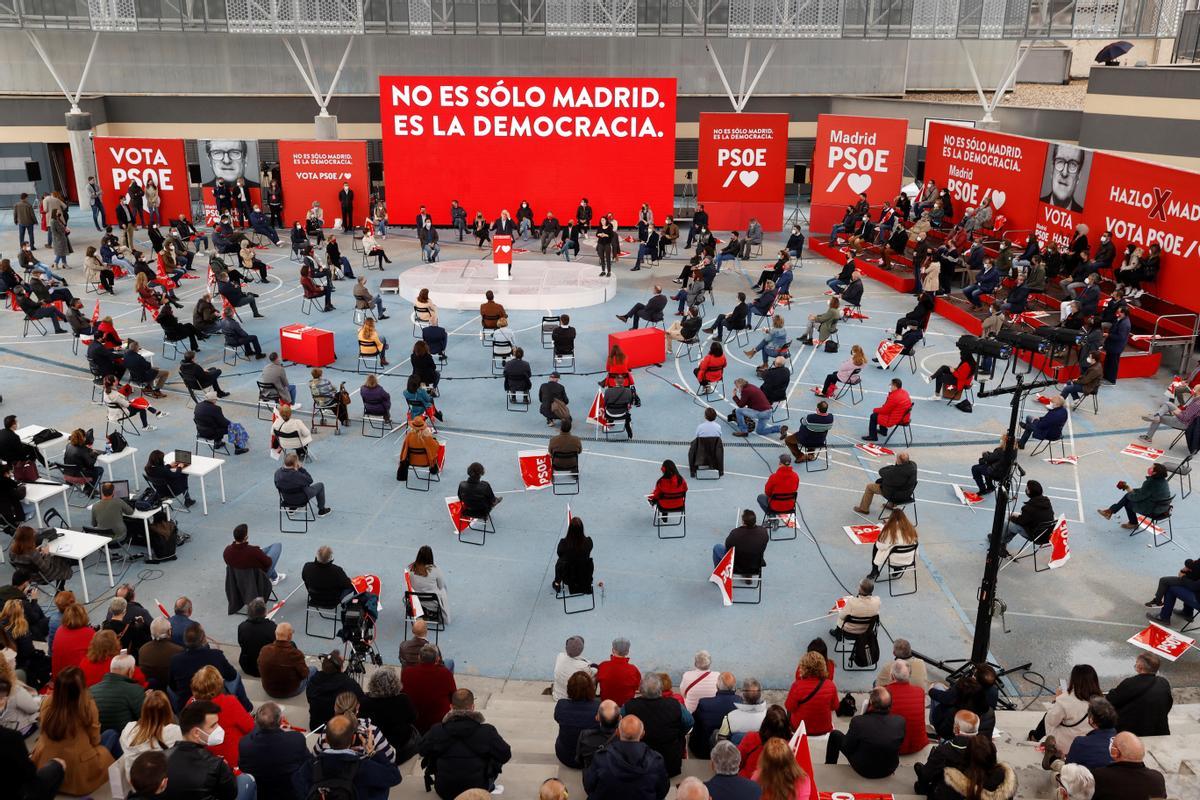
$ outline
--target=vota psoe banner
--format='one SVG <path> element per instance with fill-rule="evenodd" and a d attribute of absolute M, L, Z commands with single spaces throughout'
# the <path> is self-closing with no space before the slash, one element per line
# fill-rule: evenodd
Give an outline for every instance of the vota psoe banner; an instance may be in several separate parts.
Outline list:
<path fill-rule="evenodd" d="M 977 207 L 985 196 L 990 196 L 995 213 L 1008 218 L 1007 230 L 1034 230 L 1040 216 L 1039 200 L 1048 143 L 1040 140 L 931 122 L 927 144 L 925 178 L 935 180 L 939 188 L 949 188 L 953 203 L 953 219 L 960 219 L 968 207 Z"/>
<path fill-rule="evenodd" d="M 709 225 L 716 230 L 744 230 L 750 217 L 756 217 L 766 231 L 781 231 L 787 175 L 788 114 L 701 113 L 699 127 L 698 196 L 709 216 Z"/>
<path fill-rule="evenodd" d="M 820 114 L 818 118 L 817 137 L 813 159 L 813 179 L 810 226 L 813 231 L 825 232 L 842 219 L 846 206 L 857 202 L 859 193 L 865 193 L 874 213 L 880 204 L 893 200 L 899 193 L 902 183 L 908 121 L 901 119 Z"/>
<path fill-rule="evenodd" d="M 133 178 L 143 187 L 151 180 L 159 187 L 161 201 L 160 214 L 164 225 L 171 218 L 190 213 L 189 180 L 184 143 L 182 139 L 152 139 L 125 137 L 95 137 L 93 141 L 97 170 L 96 177 L 99 184 L 108 221 L 115 225 L 115 211 Z"/>
<path fill-rule="evenodd" d="M 1083 215 L 1089 227 L 1089 240 L 1095 245 L 1103 231 L 1112 231 L 1118 254 L 1117 266 L 1125 246 L 1131 243 L 1140 245 L 1144 250 L 1156 242 L 1162 249 L 1161 267 L 1152 290 L 1154 294 L 1189 309 L 1200 308 L 1194 281 L 1200 262 L 1200 175 L 1175 168 L 1094 152 L 1091 163 L 1091 174 Z"/>
<path fill-rule="evenodd" d="M 342 216 L 339 194 L 347 182 L 353 192 L 353 212 L 351 221 L 354 226 L 361 226 L 369 211 L 369 173 L 366 141 L 285 141 L 278 142 L 280 174 L 284 205 L 284 219 L 289 226 L 296 221 L 303 221 L 313 202 L 318 200 L 324 212 L 324 224 L 328 229 Z"/>
<path fill-rule="evenodd" d="M 538 223 L 549 209 L 562 221 L 573 217 L 581 199 L 586 196 L 596 215 L 612 212 L 622 227 L 635 226 L 641 204 L 649 204 L 658 222 L 672 211 L 675 150 L 675 78 L 380 76 L 380 106 L 387 199 L 391 218 L 411 221 L 424 204 L 437 225 L 450 225 L 450 202 L 457 199 L 471 218 L 480 211 L 490 223 L 506 208 L 513 216 L 522 199 L 528 201 Z"/>

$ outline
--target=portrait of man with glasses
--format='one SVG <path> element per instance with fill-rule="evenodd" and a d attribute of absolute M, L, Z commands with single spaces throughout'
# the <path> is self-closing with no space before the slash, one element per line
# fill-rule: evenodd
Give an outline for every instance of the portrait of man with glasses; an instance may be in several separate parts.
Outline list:
<path fill-rule="evenodd" d="M 213 187 L 218 178 L 223 179 L 227 186 L 232 187 L 236 184 L 238 178 L 244 178 L 247 186 L 258 187 L 258 142 L 254 140 L 216 139 L 212 140 L 201 140 L 197 142 L 200 153 L 201 182 L 204 187 Z"/>
<path fill-rule="evenodd" d="M 1044 169 L 1041 201 L 1073 212 L 1083 212 L 1083 199 L 1086 194 L 1091 152 L 1074 145 L 1062 144 L 1050 144 Z"/>

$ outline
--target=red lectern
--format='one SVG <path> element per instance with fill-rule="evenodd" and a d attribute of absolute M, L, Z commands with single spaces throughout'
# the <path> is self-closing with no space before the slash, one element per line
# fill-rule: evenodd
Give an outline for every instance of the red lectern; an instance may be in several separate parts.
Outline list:
<path fill-rule="evenodd" d="M 502 234 L 494 236 L 492 252 L 493 258 L 497 271 L 497 280 L 511 280 L 511 274 L 513 241 L 511 236 Z"/>
<path fill-rule="evenodd" d="M 608 343 L 610 351 L 614 344 L 619 344 L 626 355 L 627 363 L 630 369 L 664 363 L 666 355 L 665 334 L 660 328 L 650 327 L 625 331 L 610 334 Z"/>
<path fill-rule="evenodd" d="M 298 323 L 280 328 L 281 359 L 313 367 L 323 367 L 335 361 L 335 345 L 333 332 Z"/>

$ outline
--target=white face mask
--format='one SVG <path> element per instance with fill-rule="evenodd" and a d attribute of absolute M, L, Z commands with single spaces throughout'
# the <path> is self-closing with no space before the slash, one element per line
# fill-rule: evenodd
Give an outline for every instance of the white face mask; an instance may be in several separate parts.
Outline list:
<path fill-rule="evenodd" d="M 222 727 L 218 723 L 207 736 L 206 746 L 213 747 L 221 745 L 225 739 L 225 733 Z"/>

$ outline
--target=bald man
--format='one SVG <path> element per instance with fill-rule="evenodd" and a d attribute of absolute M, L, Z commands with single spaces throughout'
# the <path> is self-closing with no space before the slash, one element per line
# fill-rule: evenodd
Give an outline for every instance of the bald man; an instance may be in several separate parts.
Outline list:
<path fill-rule="evenodd" d="M 1113 763 L 1108 766 L 1094 769 L 1095 789 L 1093 800 L 1149 800 L 1166 796 L 1165 780 L 1161 772 L 1147 767 L 1144 763 L 1145 749 L 1139 738 L 1131 732 L 1120 732 L 1112 739 L 1109 748 Z"/>
<path fill-rule="evenodd" d="M 662 756 L 641 741 L 644 731 L 643 723 L 633 714 L 622 718 L 618 726 L 618 739 L 597 752 L 583 777 L 588 800 L 661 800 L 667 796 L 670 784 Z"/>
<path fill-rule="evenodd" d="M 305 660 L 305 656 L 293 642 L 294 628 L 290 623 L 284 622 L 276 626 L 274 642 L 262 648 L 258 657 L 257 666 L 264 690 L 271 698 L 280 699 L 293 697 L 305 691 L 310 676 L 316 672 L 315 667 L 309 667 Z"/>
<path fill-rule="evenodd" d="M 905 738 L 906 724 L 902 717 L 891 714 L 891 695 L 887 688 L 877 687 L 871 691 L 864 713 L 852 719 L 845 734 L 835 730 L 829 733 L 825 764 L 837 764 L 839 754 L 844 753 L 855 772 L 865 778 L 875 779 L 887 777 L 895 771 L 899 762 L 899 751 Z"/>
<path fill-rule="evenodd" d="M 711 800 L 711 796 L 709 791 L 705 784 L 695 777 L 687 777 L 679 784 L 676 795 L 676 800 Z"/>
<path fill-rule="evenodd" d="M 352 780 L 357 798 L 361 800 L 387 800 L 390 788 L 401 783 L 401 775 L 396 765 L 390 762 L 382 750 L 377 750 L 368 756 L 353 747 L 357 725 L 341 714 L 331 718 L 326 724 L 326 740 L 329 748 L 305 763 L 296 776 L 295 784 L 299 797 L 307 797 L 314 786 L 314 767 L 319 764 L 323 786 L 332 779 Z"/>
<path fill-rule="evenodd" d="M 549 778 L 543 782 L 539 790 L 538 800 L 567 800 L 568 796 L 568 792 L 563 782 L 556 778 Z M 461 795 L 455 800 L 462 800 L 463 796 Z M 484 797 L 489 799 L 490 795 L 485 794 Z"/>

